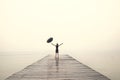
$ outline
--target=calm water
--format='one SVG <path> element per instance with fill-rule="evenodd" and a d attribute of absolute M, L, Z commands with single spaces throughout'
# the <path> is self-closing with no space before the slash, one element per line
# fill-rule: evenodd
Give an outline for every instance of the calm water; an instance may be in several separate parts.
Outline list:
<path fill-rule="evenodd" d="M 11 53 L 7 52 L 5 53 L 6 52 L 0 54 L 0 80 L 3 80 L 12 74 L 21 70 L 27 66 L 33 63 L 47 55 L 48 54 L 45 54 L 41 52 L 40 53 L 38 52 L 13 52 Z"/>
<path fill-rule="evenodd" d="M 112 80 L 120 80 L 120 75 L 119 77 L 120 71 L 120 61 L 119 63 L 120 58 L 120 54 L 117 52 L 89 52 L 90 53 L 86 52 L 76 52 L 78 51 L 74 52 L 76 54 L 72 54 L 72 52 L 69 52 L 69 56 L 70 55 L 75 58 L 79 61 L 89 66 L 95 70 L 105 75 L 111 79 Z M 13 53 L 5 52 L 7 53 L 3 52 L 5 53 L 0 53 L 0 80 L 3 80 L 12 74 L 21 70 L 27 66 L 37 61 L 38 60 L 39 60 L 45 56 L 49 54 L 45 53 L 39 52 L 11 52 Z"/>

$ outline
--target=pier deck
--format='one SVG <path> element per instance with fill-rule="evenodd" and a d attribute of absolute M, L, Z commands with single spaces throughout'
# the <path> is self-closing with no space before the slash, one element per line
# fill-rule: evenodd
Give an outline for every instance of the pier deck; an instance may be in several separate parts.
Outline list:
<path fill-rule="evenodd" d="M 12 75 L 6 79 L 4 80 L 111 80 L 109 79 L 103 75 L 99 73 L 85 65 L 76 60 L 68 55 L 60 55 L 59 60 L 57 57 L 55 60 L 54 56 L 50 55 L 47 56 L 40 60 L 28 66 L 21 71 L 16 73 Z"/>

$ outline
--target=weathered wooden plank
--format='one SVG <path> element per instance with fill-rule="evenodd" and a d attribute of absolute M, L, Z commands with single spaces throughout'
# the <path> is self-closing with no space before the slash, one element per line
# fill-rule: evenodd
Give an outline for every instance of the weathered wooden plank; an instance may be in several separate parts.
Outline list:
<path fill-rule="evenodd" d="M 60 56 L 59 60 L 58 58 L 54 58 L 54 56 L 50 55 L 49 55 L 44 58 L 31 65 L 30 65 L 21 71 L 14 74 L 7 78 L 6 80 L 111 80 L 109 79 L 103 75 L 99 73 L 94 70 L 83 64 L 71 57 L 67 55 L 60 55 Z"/>

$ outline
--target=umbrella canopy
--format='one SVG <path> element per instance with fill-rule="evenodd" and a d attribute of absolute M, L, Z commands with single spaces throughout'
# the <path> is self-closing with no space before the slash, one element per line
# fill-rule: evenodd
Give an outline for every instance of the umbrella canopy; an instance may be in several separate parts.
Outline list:
<path fill-rule="evenodd" d="M 49 43 L 53 41 L 53 37 L 50 37 L 47 41 L 47 43 Z"/>

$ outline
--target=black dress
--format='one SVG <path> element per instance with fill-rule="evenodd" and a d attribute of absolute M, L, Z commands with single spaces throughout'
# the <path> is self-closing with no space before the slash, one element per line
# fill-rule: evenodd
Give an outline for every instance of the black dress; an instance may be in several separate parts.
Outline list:
<path fill-rule="evenodd" d="M 60 46 L 56 45 L 56 53 L 59 53 L 58 47 Z"/>

